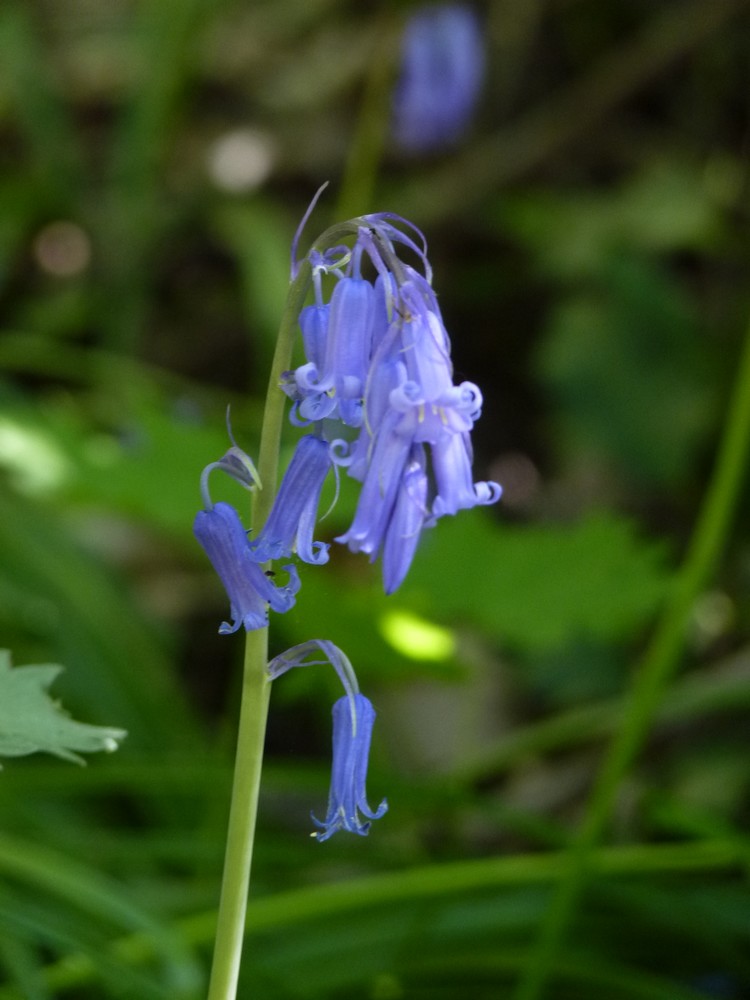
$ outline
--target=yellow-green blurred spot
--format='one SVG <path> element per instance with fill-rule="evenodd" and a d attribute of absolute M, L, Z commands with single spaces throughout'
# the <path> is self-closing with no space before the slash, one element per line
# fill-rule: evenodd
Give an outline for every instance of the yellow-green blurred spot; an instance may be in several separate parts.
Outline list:
<path fill-rule="evenodd" d="M 453 633 L 412 613 L 401 610 L 393 610 L 385 613 L 380 617 L 379 626 L 381 633 L 387 642 L 403 655 L 418 660 L 445 660 L 455 652 L 455 641 Z"/>
<path fill-rule="evenodd" d="M 65 456 L 53 440 L 40 432 L 9 419 L 0 419 L 0 465 L 8 469 L 18 490 L 28 495 L 40 496 L 54 492 L 62 484 L 69 474 L 69 464 Z"/>

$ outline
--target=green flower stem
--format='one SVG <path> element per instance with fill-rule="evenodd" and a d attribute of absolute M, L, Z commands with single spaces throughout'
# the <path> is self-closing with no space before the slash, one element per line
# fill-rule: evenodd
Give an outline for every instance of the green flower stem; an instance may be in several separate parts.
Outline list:
<path fill-rule="evenodd" d="M 625 709 L 621 727 L 614 736 L 588 803 L 580 829 L 570 851 L 568 870 L 556 888 L 540 932 L 539 938 L 514 996 L 514 1000 L 536 1000 L 542 995 L 561 947 L 564 935 L 583 891 L 593 852 L 609 821 L 621 782 L 643 744 L 669 682 L 677 667 L 684 648 L 688 623 L 696 598 L 709 581 L 724 548 L 738 502 L 750 449 L 750 327 L 747 334 L 715 466 L 686 556 L 649 646 L 646 651 Z"/>
<path fill-rule="evenodd" d="M 267 716 L 270 697 L 270 684 L 264 672 L 267 659 L 268 629 L 247 632 L 236 756 L 221 895 L 217 921 L 213 961 L 208 996 L 208 1000 L 235 1000 L 244 934 L 247 899 L 250 877 Z"/>
<path fill-rule="evenodd" d="M 225 858 L 208 1000 L 235 1000 L 240 966 L 249 888 L 266 725 L 270 698 L 270 684 L 266 672 L 268 657 L 268 628 L 248 632 L 246 640 L 237 745 Z M 273 359 L 265 405 L 257 468 L 262 486 L 254 495 L 250 528 L 255 532 L 264 524 L 273 504 L 277 483 L 281 433 L 284 420 L 285 396 L 279 389 L 283 373 L 291 367 L 292 352 L 298 329 L 298 318 L 308 292 L 312 275 L 310 264 L 306 257 L 299 265 L 288 294 Z M 330 227 L 315 244 L 317 251 L 338 245 L 343 239 L 357 232 L 357 221 Z"/>
<path fill-rule="evenodd" d="M 284 372 L 290 369 L 294 343 L 298 333 L 298 321 L 309 287 L 311 275 L 310 264 L 306 260 L 301 264 L 298 274 L 292 283 L 282 317 L 279 335 L 277 341 L 267 390 L 259 451 L 258 470 L 262 485 L 262 489 L 255 493 L 251 523 L 252 531 L 257 531 L 264 523 L 272 506 L 276 491 L 281 433 L 283 424 L 286 398 L 279 388 Z"/>
<path fill-rule="evenodd" d="M 349 148 L 336 211 L 336 218 L 346 218 L 370 211 L 378 171 L 386 142 L 391 119 L 390 105 L 396 69 L 396 58 L 400 50 L 401 23 L 388 12 L 375 27 L 368 69 L 354 134 Z"/>
<path fill-rule="evenodd" d="M 265 674 L 268 655 L 268 628 L 247 632 L 235 765 L 224 868 L 208 1000 L 235 1000 L 241 959 L 263 757 L 265 735 L 270 695 L 270 682 Z M 285 397 L 278 389 L 282 373 L 290 367 L 299 314 L 309 287 L 310 266 L 304 261 L 290 289 L 282 319 L 270 376 L 262 426 L 258 465 L 262 488 L 254 496 L 251 525 L 254 532 L 263 524 L 272 506 L 276 490 L 281 432 L 284 415 Z"/>

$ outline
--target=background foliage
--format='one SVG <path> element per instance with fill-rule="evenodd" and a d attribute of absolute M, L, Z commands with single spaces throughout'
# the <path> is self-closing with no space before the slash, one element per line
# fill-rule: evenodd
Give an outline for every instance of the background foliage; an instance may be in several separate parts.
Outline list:
<path fill-rule="evenodd" d="M 490 63 L 478 117 L 462 144 L 424 159 L 402 155 L 387 139 L 389 92 L 407 3 L 358 4 L 332 0 L 3 0 L 0 19 L 0 643 L 21 664 L 64 663 L 54 690 L 78 720 L 129 730 L 122 749 L 82 769 L 42 755 L 8 760 L 0 777 L 0 998 L 199 998 L 205 986 L 226 824 L 241 642 L 216 635 L 226 601 L 191 533 L 200 469 L 225 450 L 224 410 L 230 402 L 236 439 L 252 453 L 287 276 L 290 238 L 315 188 L 332 181 L 310 229 L 321 230 L 343 212 L 398 211 L 425 230 L 459 375 L 481 384 L 487 402 L 477 433 L 476 475 L 504 483 L 503 504 L 444 522 L 424 540 L 408 582 L 395 597 L 383 598 L 376 569 L 340 550 L 323 573 L 307 570 L 296 609 L 273 624 L 275 651 L 315 635 L 345 648 L 380 713 L 369 782 L 375 801 L 387 793 L 391 810 L 367 839 L 338 837 L 322 847 L 308 838 L 310 809 L 323 810 L 328 781 L 331 677 L 299 670 L 275 686 L 242 988 L 265 999 L 507 996 L 527 962 L 607 742 L 623 720 L 634 675 L 690 538 L 712 466 L 749 311 L 748 122 L 750 14 L 745 0 L 500 0 L 481 4 Z M 684 655 L 634 767 L 626 778 L 550 975 L 550 997 L 674 1000 L 750 997 L 750 899 L 747 892 L 750 565 L 745 498 L 715 577 L 692 606 Z M 353 500 L 345 493 L 322 527 L 330 538 L 343 528 Z"/>

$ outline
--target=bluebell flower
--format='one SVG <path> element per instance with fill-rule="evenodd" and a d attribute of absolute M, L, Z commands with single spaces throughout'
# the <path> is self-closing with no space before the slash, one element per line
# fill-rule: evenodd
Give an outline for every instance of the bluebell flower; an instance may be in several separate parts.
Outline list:
<path fill-rule="evenodd" d="M 384 418 L 373 443 L 371 459 L 367 464 L 354 518 L 349 530 L 335 540 L 348 546 L 351 551 L 369 553 L 374 560 L 378 554 L 388 529 L 413 440 L 411 436 L 398 433 L 400 414 L 391 410 Z"/>
<path fill-rule="evenodd" d="M 372 284 L 367 280 L 356 277 L 344 277 L 337 284 L 331 297 L 329 323 L 326 344 L 325 377 L 332 382 L 338 398 L 339 412 L 343 422 L 357 427 L 361 422 L 361 413 L 345 406 L 348 401 L 362 400 L 371 354 L 373 325 L 375 310 L 375 292 Z"/>
<path fill-rule="evenodd" d="M 308 361 L 287 377 L 284 388 L 295 402 L 296 412 L 303 419 L 295 422 L 312 422 L 336 417 L 349 427 L 361 426 L 363 398 L 372 349 L 376 297 L 373 285 L 366 279 L 344 276 L 337 283 L 328 306 L 315 306 L 313 312 L 303 312 L 299 317 Z"/>
<path fill-rule="evenodd" d="M 471 474 L 471 446 L 469 435 L 464 433 L 447 436 L 436 443 L 432 450 L 433 468 L 435 474 L 437 493 L 432 506 L 432 512 L 436 519 L 446 514 L 453 515 L 461 509 L 469 509 L 477 505 L 487 505 L 495 503 L 500 498 L 501 488 L 494 482 L 474 483 Z"/>
<path fill-rule="evenodd" d="M 391 594 L 400 586 L 407 574 L 414 556 L 422 527 L 428 522 L 428 510 L 427 506 L 428 484 L 424 447 L 416 444 L 412 449 L 401 479 L 398 492 L 383 544 L 383 564 L 382 569 L 385 594 Z"/>
<path fill-rule="evenodd" d="M 355 673 L 350 661 L 341 649 L 329 640 L 313 639 L 294 646 L 277 656 L 268 664 L 267 672 L 270 679 L 275 679 L 294 668 L 326 664 L 333 666 L 348 696 L 351 700 L 359 690 Z M 322 652 L 324 659 L 306 659 L 317 652 Z M 354 704 L 352 699 L 352 710 L 354 710 Z"/>
<path fill-rule="evenodd" d="M 253 556 L 259 563 L 290 556 L 295 551 L 305 563 L 323 564 L 328 561 L 329 544 L 312 541 L 321 490 L 331 466 L 328 442 L 314 435 L 307 435 L 299 440 L 291 461 L 284 475 L 270 513 L 257 539 L 250 544 Z"/>
<path fill-rule="evenodd" d="M 345 654 L 329 640 L 314 639 L 293 647 L 271 661 L 268 666 L 268 675 L 273 680 L 292 668 L 330 663 L 338 674 L 347 693 L 333 705 L 333 762 L 327 814 L 324 822 L 312 816 L 313 821 L 320 831 L 313 834 L 321 843 L 341 829 L 364 837 L 369 831 L 371 821 L 382 817 L 387 810 L 387 803 L 384 799 L 375 811 L 367 803 L 366 780 L 371 737 L 376 714 L 371 702 L 360 692 L 352 666 Z M 324 659 L 307 659 L 317 652 L 322 652 Z"/>
<path fill-rule="evenodd" d="M 229 407 L 227 407 L 226 418 L 228 435 L 232 445 L 220 460 L 208 464 L 202 471 L 200 482 L 200 489 L 206 509 L 212 506 L 209 493 L 208 482 L 211 472 L 217 469 L 223 471 L 245 488 L 251 491 L 261 486 L 260 477 L 250 456 L 239 447 L 234 439 L 231 428 Z"/>
<path fill-rule="evenodd" d="M 330 305 L 321 303 L 304 307 L 300 314 L 299 324 L 302 334 L 305 353 L 306 358 L 319 370 L 323 369 L 325 357 L 330 309 Z"/>
<path fill-rule="evenodd" d="M 283 587 L 276 586 L 271 576 L 266 574 L 251 549 L 247 535 L 237 512 L 231 505 L 220 502 L 206 510 L 199 511 L 194 521 L 194 534 L 207 554 L 229 597 L 232 621 L 220 624 L 220 634 L 234 633 L 242 625 L 248 631 L 266 627 L 269 606 L 276 612 L 284 613 L 294 605 L 300 582 L 296 568 L 291 564 L 283 567 L 289 574 L 289 582 Z"/>
<path fill-rule="evenodd" d="M 403 37 L 400 74 L 394 94 L 393 111 L 393 134 L 396 142 L 403 150 L 420 153 L 439 149 L 454 142 L 464 131 L 472 115 L 479 95 L 484 73 L 484 49 L 479 21 L 474 11 L 463 3 L 429 4 L 417 10 L 407 23 Z"/>
<path fill-rule="evenodd" d="M 382 554 L 384 589 L 391 594 L 404 580 L 416 550 L 421 531 L 443 516 L 478 505 L 496 503 L 502 491 L 496 483 L 473 482 L 470 433 L 483 408 L 481 391 L 471 381 L 454 385 L 451 346 L 431 280 L 431 272 L 423 234 L 398 216 L 383 213 L 360 218 L 354 247 L 346 254 L 310 253 L 317 302 L 299 317 L 308 360 L 285 378 L 284 389 L 294 402 L 290 419 L 297 424 L 314 424 L 318 435 L 331 444 L 331 460 L 362 484 L 352 524 L 336 541 L 375 559 Z M 323 300 L 321 276 L 328 269 L 338 278 L 328 306 Z M 375 281 L 363 278 L 365 258 L 373 266 Z M 420 270 L 402 259 L 404 249 L 420 266 Z"/>
<path fill-rule="evenodd" d="M 366 778 L 372 731 L 376 714 L 371 702 L 363 694 L 355 694 L 353 711 L 349 699 L 345 696 L 336 701 L 332 709 L 333 723 L 333 761 L 327 813 L 324 821 L 320 821 L 313 814 L 312 819 L 321 832 L 314 834 L 319 842 L 323 842 L 340 830 L 364 836 L 368 834 L 372 820 L 381 818 L 387 810 L 387 803 L 384 799 L 374 812 L 368 805 L 366 793 Z"/>

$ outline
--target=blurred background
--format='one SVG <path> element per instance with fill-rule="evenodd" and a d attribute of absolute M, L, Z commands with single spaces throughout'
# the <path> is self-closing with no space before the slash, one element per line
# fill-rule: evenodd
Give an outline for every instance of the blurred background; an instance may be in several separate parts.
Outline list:
<path fill-rule="evenodd" d="M 202 997 L 221 873 L 243 641 L 217 635 L 227 599 L 192 535 L 201 469 L 226 451 L 226 405 L 238 443 L 253 455 L 275 336 L 287 290 L 291 238 L 316 188 L 330 181 L 300 244 L 341 218 L 376 211 L 396 211 L 424 230 L 458 377 L 478 382 L 486 400 L 475 434 L 475 475 L 504 485 L 502 504 L 444 520 L 423 538 L 409 579 L 394 597 L 383 597 L 378 569 L 336 545 L 324 570 L 301 566 L 303 587 L 294 610 L 271 621 L 274 653 L 311 637 L 330 638 L 347 652 L 378 711 L 369 781 L 371 803 L 387 796 L 391 809 L 367 837 L 311 841 L 309 811 L 324 814 L 330 769 L 330 706 L 338 687 L 332 671 L 295 671 L 274 686 L 242 990 L 263 999 L 508 997 L 526 962 L 607 742 L 620 721 L 632 678 L 691 536 L 715 456 L 750 310 L 748 188 L 750 5 L 746 0 L 497 0 L 473 6 L 476 24 L 444 100 L 427 75 L 426 127 L 399 118 L 411 59 L 402 42 L 414 5 L 312 0 L 4 0 L 0 6 L 0 643 L 21 664 L 63 663 L 54 693 L 78 719 L 130 731 L 120 751 L 79 768 L 41 755 L 7 761 L 0 776 L 0 999 Z M 682 664 L 618 799 L 606 841 L 549 983 L 550 998 L 750 998 L 750 900 L 747 889 L 750 560 L 746 497 L 717 576 L 694 604 Z M 356 497 L 345 487 L 316 536 L 330 540 L 347 527 Z M 246 504 L 240 487 L 215 477 L 213 498 Z M 440 112 L 463 86 L 466 99 L 446 124 Z M 286 428 L 287 457 L 299 432 Z"/>

